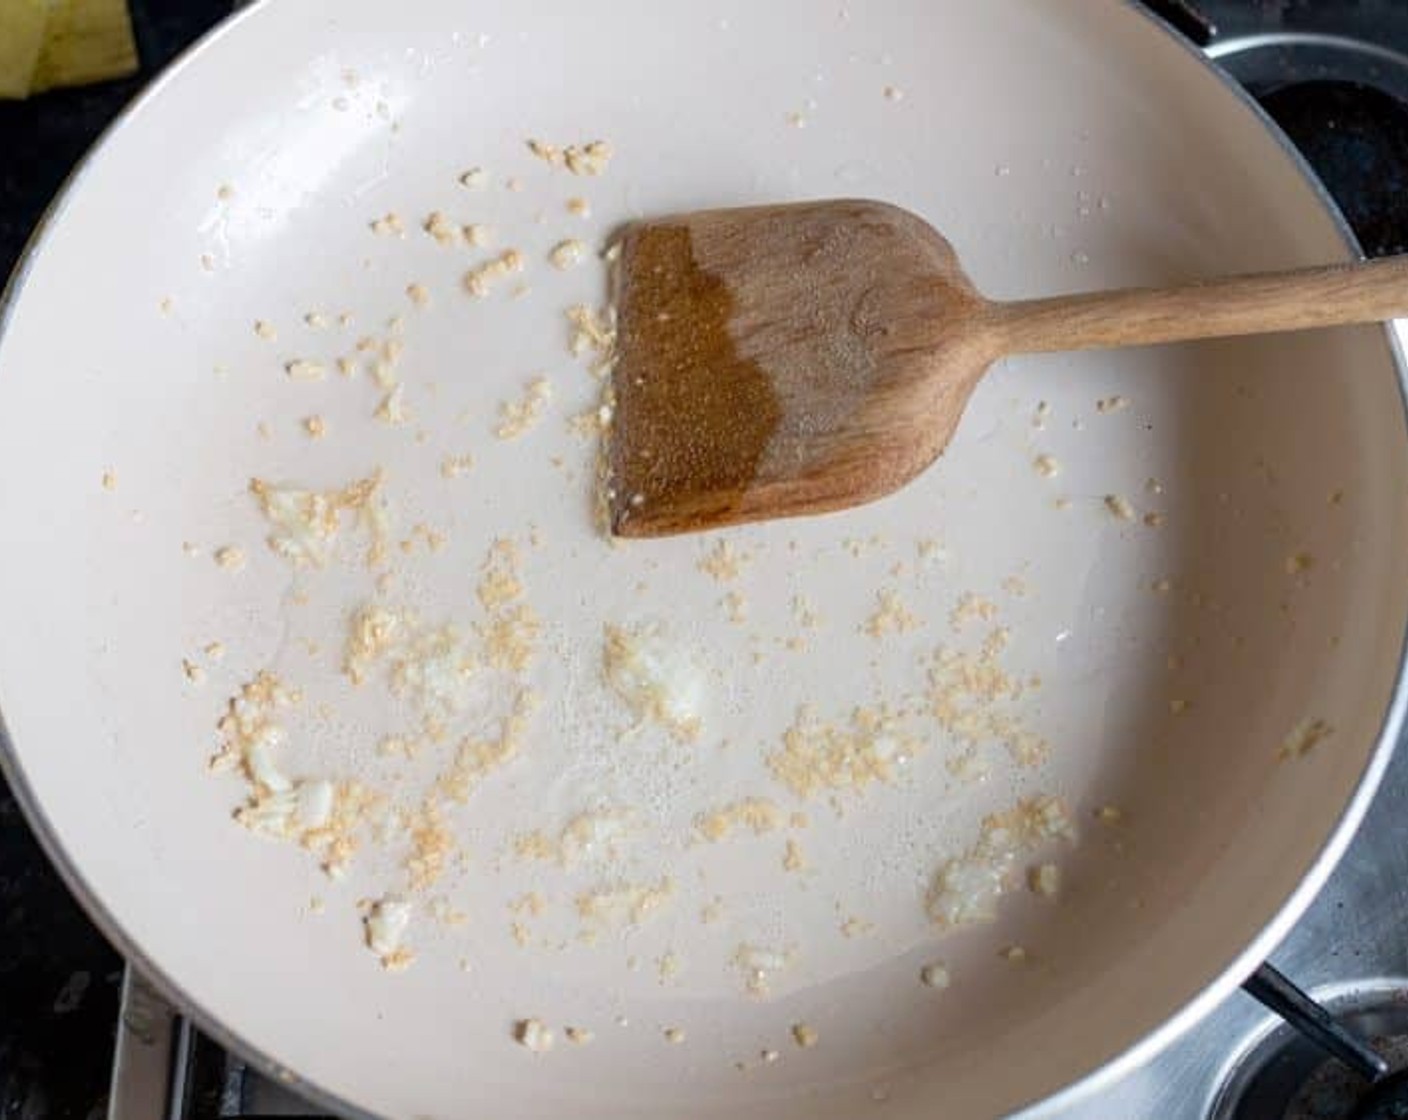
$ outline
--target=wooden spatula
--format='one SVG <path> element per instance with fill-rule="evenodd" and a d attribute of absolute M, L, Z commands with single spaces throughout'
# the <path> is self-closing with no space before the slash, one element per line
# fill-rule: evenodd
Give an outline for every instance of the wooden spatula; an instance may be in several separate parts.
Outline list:
<path fill-rule="evenodd" d="M 883 497 L 915 477 L 944 450 L 979 379 L 995 359 L 1015 353 L 1123 346 L 1377 321 L 1408 314 L 1408 258 L 1227 278 L 1165 290 L 1136 289 L 1013 302 L 989 301 L 969 283 L 949 242 L 917 216 L 890 205 L 869 201 L 830 201 L 699 212 L 637 223 L 623 230 L 616 277 L 617 358 L 612 375 L 615 409 L 607 454 L 609 523 L 617 536 L 648 537 L 842 509 Z"/>

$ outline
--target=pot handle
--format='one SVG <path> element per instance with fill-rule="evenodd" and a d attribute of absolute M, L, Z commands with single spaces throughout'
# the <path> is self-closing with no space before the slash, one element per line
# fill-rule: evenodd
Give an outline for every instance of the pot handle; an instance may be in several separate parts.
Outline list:
<path fill-rule="evenodd" d="M 1361 1038 L 1336 1021 L 1329 1011 L 1316 1002 L 1269 963 L 1264 963 L 1241 984 L 1244 991 L 1281 1018 L 1305 1038 L 1346 1065 L 1372 1083 L 1384 1077 L 1388 1071 L 1388 1063 Z"/>

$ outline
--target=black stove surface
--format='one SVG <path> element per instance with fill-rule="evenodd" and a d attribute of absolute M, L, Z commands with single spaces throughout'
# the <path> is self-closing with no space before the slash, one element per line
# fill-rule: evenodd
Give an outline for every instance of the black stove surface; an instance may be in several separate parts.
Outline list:
<path fill-rule="evenodd" d="M 1408 0 L 1190 0 L 1219 29 L 1212 46 L 1258 36 L 1270 39 L 1261 50 L 1221 60 L 1254 93 L 1322 176 L 1371 256 L 1408 250 Z M 0 1120 L 83 1120 L 103 1116 L 111 1069 L 122 962 L 83 915 L 43 856 L 7 789 L 0 781 Z M 130 0 L 144 70 L 132 78 L 79 90 L 57 91 L 21 103 L 0 101 L 0 276 L 9 273 L 34 225 L 76 161 L 116 113 L 173 55 L 229 11 L 230 0 Z M 1325 39 L 1345 36 L 1372 42 L 1382 53 L 1358 59 Z"/>

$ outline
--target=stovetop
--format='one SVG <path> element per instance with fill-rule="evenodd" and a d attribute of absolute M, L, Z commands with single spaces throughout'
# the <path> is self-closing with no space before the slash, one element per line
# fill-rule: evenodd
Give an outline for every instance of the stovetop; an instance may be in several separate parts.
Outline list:
<path fill-rule="evenodd" d="M 278 1085 L 265 1081 L 182 1022 L 121 960 L 90 925 L 50 868 L 7 791 L 0 786 L 0 1120 L 140 1120 L 165 1114 L 172 1077 L 188 1098 L 173 1117 L 306 1116 L 314 1111 Z M 1148 0 L 1194 36 L 1204 36 L 1208 53 L 1257 97 L 1325 181 L 1370 256 L 1408 251 L 1408 0 Z M 1408 1034 L 1408 937 L 1398 930 L 1399 916 L 1408 913 L 1408 845 L 1400 842 L 1408 808 L 1408 751 L 1400 751 L 1358 836 L 1334 876 L 1271 961 L 1367 1033 Z M 1318 1120 L 1339 1120 L 1319 1081 L 1301 1090 L 1301 1081 L 1324 1060 L 1249 998 L 1237 993 L 1177 1045 L 1095 1097 L 1059 1114 L 1059 1120 L 1156 1117 L 1162 1120 L 1273 1120 L 1284 1115 L 1293 1096 Z M 139 77 L 0 105 L 0 274 L 8 272 L 44 207 L 98 131 L 173 54 L 228 12 L 231 0 L 129 0 L 144 67 Z M 116 1045 L 125 1071 L 108 1112 Z M 1337 1071 L 1326 1066 L 1317 1077 L 1333 1082 Z"/>

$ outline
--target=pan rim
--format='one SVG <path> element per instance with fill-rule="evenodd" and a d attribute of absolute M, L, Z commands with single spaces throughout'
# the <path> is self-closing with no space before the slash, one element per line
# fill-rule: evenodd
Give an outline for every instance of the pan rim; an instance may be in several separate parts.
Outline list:
<path fill-rule="evenodd" d="M 1345 807 L 1298 886 L 1240 952 L 1182 1006 L 1159 1025 L 1104 1062 L 1048 1096 L 1023 1107 L 1017 1114 L 1035 1119 L 1085 1102 L 1155 1056 L 1208 1015 L 1288 934 L 1329 878 L 1355 835 L 1372 802 L 1408 722 L 1408 630 L 1402 638 L 1392 692 L 1366 765 Z M 0 710 L 0 769 L 44 854 L 85 913 L 126 962 L 207 1036 L 277 1077 L 311 1103 L 351 1120 L 384 1120 L 320 1084 L 309 1081 L 227 1027 L 192 999 L 128 934 L 65 851 L 27 777 L 23 763 Z M 116 115 L 72 170 L 36 224 L 0 294 L 0 339 L 4 336 L 31 273 L 53 227 L 62 218 L 98 158 L 120 130 L 220 40 L 274 0 L 255 0 L 221 21 L 190 45 Z M 1362 257 L 1362 249 L 1338 206 L 1303 157 L 1276 124 L 1240 85 L 1165 21 L 1134 0 L 1118 0 L 1172 40 L 1259 121 L 1328 214 L 1349 258 Z M 1408 439 L 1408 360 L 1391 325 L 1381 325 L 1393 367 Z"/>

